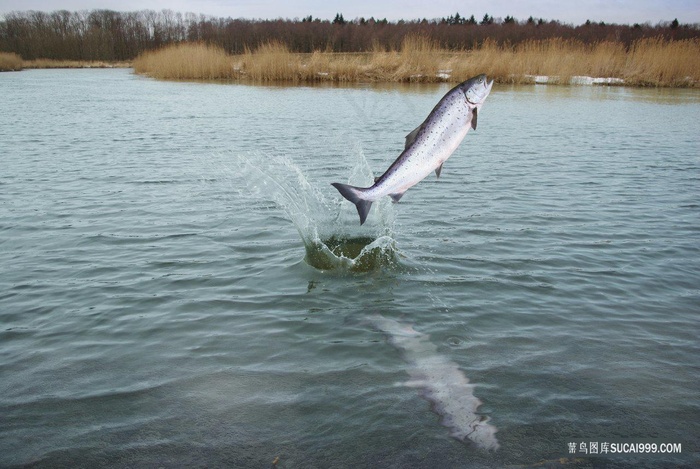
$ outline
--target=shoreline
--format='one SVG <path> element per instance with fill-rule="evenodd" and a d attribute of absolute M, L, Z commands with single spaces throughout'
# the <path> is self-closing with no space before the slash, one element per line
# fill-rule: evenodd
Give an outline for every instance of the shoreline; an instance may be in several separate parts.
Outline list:
<path fill-rule="evenodd" d="M 42 59 L 34 59 L 36 60 L 23 61 L 23 69 L 79 69 L 102 68 L 133 68 L 132 62 L 116 61 L 117 62 L 99 61 L 78 61 L 64 60 Z"/>
<path fill-rule="evenodd" d="M 213 46 L 186 43 L 142 54 L 133 61 L 72 61 L 47 59 L 23 60 L 14 54 L 0 53 L 0 59 L 12 59 L 4 64 L 0 61 L 0 71 L 19 71 L 25 69 L 57 69 L 132 68 L 136 74 L 162 80 L 177 81 L 227 82 L 247 84 L 278 84 L 301 85 L 327 84 L 400 83 L 458 83 L 478 73 L 485 73 L 499 84 L 545 84 L 561 86 L 607 86 L 673 88 L 700 88 L 700 65 L 695 61 L 684 69 L 672 70 L 674 57 L 663 56 L 663 62 L 650 72 L 651 65 L 643 64 L 647 70 L 630 67 L 631 57 L 623 57 L 625 66 L 632 69 L 626 78 L 622 73 L 596 74 L 574 73 L 574 69 L 562 66 L 555 60 L 572 62 L 572 57 L 565 57 L 561 48 L 559 57 L 540 52 L 544 57 L 530 57 L 523 53 L 493 50 L 455 51 L 436 50 L 420 43 L 405 45 L 403 51 L 379 51 L 360 53 L 335 53 L 331 52 L 291 53 L 281 44 L 269 44 L 253 52 L 232 56 Z M 528 62 L 520 73 L 513 73 L 513 63 Z M 598 64 L 594 69 L 613 72 L 612 67 Z M 694 47 L 700 51 L 700 41 L 689 44 Z M 555 73 L 542 73 L 547 68 Z M 538 73 L 527 73 L 534 68 Z"/>
<path fill-rule="evenodd" d="M 680 89 L 697 88 L 699 84 L 689 80 L 687 85 L 681 86 L 652 86 L 626 83 L 624 79 L 612 77 L 573 76 L 563 79 L 558 76 L 536 75 L 511 76 L 507 81 L 495 79 L 495 83 L 500 84 L 534 85 L 573 86 L 602 86 L 640 88 L 672 88 Z M 329 72 L 319 72 L 320 80 L 302 82 L 293 80 L 279 80 L 274 83 L 281 85 L 290 85 L 305 86 L 338 84 L 342 85 L 383 84 L 427 84 L 458 83 L 451 80 L 449 71 L 441 71 L 435 76 L 436 80 L 422 80 L 423 76 L 417 75 L 407 82 L 385 81 L 359 81 L 353 82 L 322 79 L 328 76 Z M 124 62 L 112 63 L 97 62 L 99 63 L 79 63 L 64 65 L 38 66 L 28 66 L 18 70 L 0 70 L 0 72 L 16 72 L 24 70 L 73 69 L 134 69 L 133 64 Z M 262 82 L 248 79 L 242 74 L 238 78 L 223 79 L 219 78 L 203 79 L 181 78 L 160 78 L 133 71 L 135 74 L 162 81 L 187 82 L 231 83 L 251 85 L 270 85 L 270 82 Z"/>
<path fill-rule="evenodd" d="M 640 41 L 628 50 L 618 43 L 604 42 L 592 46 L 561 39 L 528 42 L 516 47 L 487 43 L 476 49 L 452 51 L 440 48 L 434 41 L 424 37 L 407 37 L 399 50 L 376 49 L 372 51 L 347 53 L 324 52 L 296 53 L 280 42 L 270 42 L 244 54 L 230 55 L 222 48 L 204 43 L 184 43 L 141 54 L 133 62 L 135 73 L 158 79 L 183 80 L 218 80 L 260 83 L 308 83 L 325 82 L 348 83 L 458 83 L 483 72 L 497 83 L 519 84 L 523 83 L 685 88 L 700 88 L 700 40 L 666 41 L 660 38 Z"/>
<path fill-rule="evenodd" d="M 21 71 L 27 69 L 72 69 L 95 68 L 133 68 L 132 61 L 96 61 L 74 60 L 37 59 L 29 60 L 23 60 L 18 54 L 0 52 L 0 72 L 6 72 Z"/>

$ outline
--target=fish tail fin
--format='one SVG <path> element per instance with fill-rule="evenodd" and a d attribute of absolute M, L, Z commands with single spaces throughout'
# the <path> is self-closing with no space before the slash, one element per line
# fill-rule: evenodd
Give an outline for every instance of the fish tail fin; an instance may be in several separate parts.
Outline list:
<path fill-rule="evenodd" d="M 354 204 L 355 204 L 360 218 L 360 222 L 361 226 L 365 222 L 373 201 L 364 198 L 363 193 L 366 189 L 339 183 L 332 183 L 333 186 L 339 191 L 342 196 Z"/>

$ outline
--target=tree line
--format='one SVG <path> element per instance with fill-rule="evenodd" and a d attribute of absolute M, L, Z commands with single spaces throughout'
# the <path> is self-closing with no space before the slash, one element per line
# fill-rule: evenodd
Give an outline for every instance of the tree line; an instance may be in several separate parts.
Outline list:
<path fill-rule="evenodd" d="M 25 60 L 36 59 L 122 61 L 132 60 L 141 52 L 184 41 L 200 41 L 221 46 L 229 53 L 239 54 L 270 41 L 281 41 L 293 52 L 311 52 L 317 50 L 337 52 L 361 52 L 379 49 L 398 50 L 406 35 L 422 35 L 430 38 L 445 49 L 469 49 L 477 47 L 486 40 L 515 45 L 524 41 L 553 38 L 574 39 L 587 43 L 614 41 L 628 46 L 638 39 L 661 36 L 669 40 L 700 37 L 700 25 L 679 24 L 677 19 L 655 25 L 647 24 L 624 25 L 587 22 L 578 26 L 531 17 L 526 20 L 519 20 L 511 16 L 496 18 L 487 14 L 479 19 L 457 13 L 448 17 L 433 19 L 388 21 L 384 19 L 362 18 L 347 20 L 339 12 L 332 21 L 315 18 L 262 20 L 219 18 L 203 15 L 177 13 L 170 10 L 125 12 L 99 9 L 88 11 L 17 11 L 6 14 L 0 22 L 0 51 L 17 53 Z"/>

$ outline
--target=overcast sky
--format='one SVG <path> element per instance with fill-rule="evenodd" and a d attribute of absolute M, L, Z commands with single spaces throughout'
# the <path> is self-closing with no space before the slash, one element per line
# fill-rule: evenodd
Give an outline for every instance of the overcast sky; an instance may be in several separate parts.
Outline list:
<path fill-rule="evenodd" d="M 346 20 L 362 17 L 386 18 L 391 21 L 400 19 L 437 18 L 448 16 L 458 12 L 463 16 L 474 15 L 479 21 L 486 13 L 497 18 L 511 15 L 520 20 L 530 17 L 552 19 L 577 25 L 589 20 L 598 22 L 630 24 L 649 22 L 654 25 L 660 21 L 670 21 L 676 18 L 682 23 L 700 23 L 700 0 L 487 0 L 431 0 L 427 1 L 403 0 L 358 0 L 351 2 L 343 2 L 335 0 L 310 0 L 292 1 L 270 0 L 44 0 L 0 0 L 0 15 L 15 10 L 38 10 L 42 11 L 108 9 L 119 11 L 131 11 L 147 9 L 157 10 L 168 9 L 181 13 L 191 12 L 220 17 L 245 18 L 253 19 L 296 18 L 312 15 L 316 18 L 333 19 L 336 13 L 342 13 Z"/>

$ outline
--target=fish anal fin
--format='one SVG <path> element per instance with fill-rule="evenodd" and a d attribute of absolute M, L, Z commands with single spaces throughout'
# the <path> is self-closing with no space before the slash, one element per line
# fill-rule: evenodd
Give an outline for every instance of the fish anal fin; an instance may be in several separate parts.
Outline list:
<path fill-rule="evenodd" d="M 444 162 L 442 163 L 440 163 L 438 167 L 435 170 L 435 171 L 437 178 L 439 178 L 441 173 L 441 172 Z"/>
<path fill-rule="evenodd" d="M 477 119 L 478 111 L 477 107 L 474 107 L 472 113 L 471 125 L 472 129 L 476 130 L 477 126 Z"/>
<path fill-rule="evenodd" d="M 391 198 L 393 203 L 398 203 L 400 199 L 401 199 L 405 192 L 403 192 L 399 193 L 389 194 L 389 195 Z"/>

